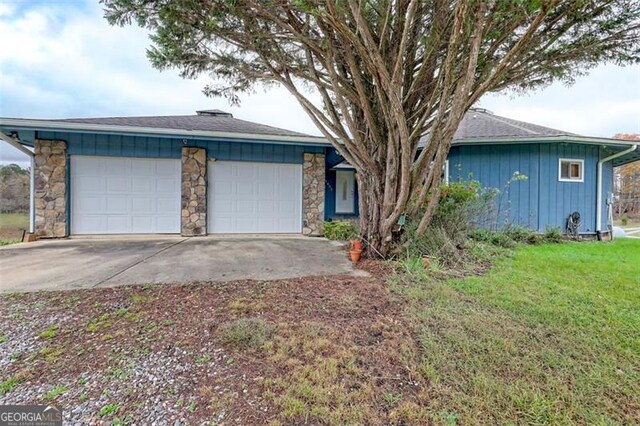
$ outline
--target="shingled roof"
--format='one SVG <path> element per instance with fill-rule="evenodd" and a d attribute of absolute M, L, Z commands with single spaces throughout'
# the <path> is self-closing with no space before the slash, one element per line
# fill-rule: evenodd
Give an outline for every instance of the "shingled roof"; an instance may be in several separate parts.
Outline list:
<path fill-rule="evenodd" d="M 310 137 L 310 135 L 234 118 L 232 114 L 224 111 L 214 109 L 197 111 L 195 115 L 157 116 L 87 118 L 54 119 L 46 121 L 86 124 L 106 125 L 179 130 L 224 132 L 261 135 Z"/>
<path fill-rule="evenodd" d="M 453 142 L 459 141 L 488 140 L 511 140 L 516 142 L 520 139 L 527 139 L 545 137 L 572 136 L 579 136 L 579 135 L 569 132 L 538 125 L 496 115 L 486 109 L 478 108 L 471 108 L 466 114 L 454 135 Z M 428 138 L 427 134 L 420 139 L 420 146 L 424 146 Z"/>
<path fill-rule="evenodd" d="M 496 115 L 485 109 L 475 108 L 469 111 L 463 119 L 454 136 L 454 140 L 486 138 L 527 138 L 561 136 L 579 136 L 569 132 L 507 118 Z"/>

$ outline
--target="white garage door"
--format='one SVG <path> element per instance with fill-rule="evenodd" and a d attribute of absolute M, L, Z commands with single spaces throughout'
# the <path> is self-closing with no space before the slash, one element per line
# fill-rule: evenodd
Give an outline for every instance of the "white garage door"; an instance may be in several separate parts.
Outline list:
<path fill-rule="evenodd" d="M 116 234 L 139 233 L 180 233 L 181 193 L 180 189 L 181 173 L 181 160 L 165 159 L 149 159 L 113 157 L 71 156 L 70 172 L 71 180 L 71 234 Z"/>
<path fill-rule="evenodd" d="M 208 232 L 213 233 L 300 233 L 302 229 L 302 165 L 292 164 L 210 161 L 208 173 L 209 178 L 208 197 Z"/>

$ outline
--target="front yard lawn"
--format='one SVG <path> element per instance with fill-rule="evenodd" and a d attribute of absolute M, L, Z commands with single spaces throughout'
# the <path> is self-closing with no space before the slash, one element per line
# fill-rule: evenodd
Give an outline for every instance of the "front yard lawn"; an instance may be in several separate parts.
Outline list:
<path fill-rule="evenodd" d="M 19 242 L 22 237 L 22 232 L 29 229 L 29 216 L 25 213 L 0 213 L 0 246 L 9 244 Z"/>
<path fill-rule="evenodd" d="M 330 277 L 261 282 L 206 283 L 187 285 L 125 287 L 79 291 L 4 295 L 0 299 L 0 403 L 59 403 L 70 422 L 160 423 L 289 424 L 632 424 L 640 417 L 640 240 L 619 240 L 612 243 L 571 243 L 518 248 L 513 255 L 498 259 L 487 275 L 454 280 L 436 279 L 430 274 L 394 274 L 384 264 L 365 262 L 373 277 Z"/>
<path fill-rule="evenodd" d="M 464 424 L 471 422 L 499 424 L 514 422 L 530 424 L 632 424 L 640 418 L 640 241 L 619 239 L 612 243 L 571 243 L 525 247 L 518 250 L 513 257 L 500 259 L 485 276 L 439 282 L 426 278 L 420 286 L 413 282 L 396 284 L 396 290 L 413 300 L 410 317 L 417 332 L 422 354 L 421 367 L 431 386 L 430 410 L 450 412 Z"/>

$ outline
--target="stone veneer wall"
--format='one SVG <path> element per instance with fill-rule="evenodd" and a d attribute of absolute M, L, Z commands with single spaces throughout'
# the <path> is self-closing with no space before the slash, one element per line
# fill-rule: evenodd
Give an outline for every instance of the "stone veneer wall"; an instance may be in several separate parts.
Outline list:
<path fill-rule="evenodd" d="M 325 158 L 324 154 L 320 154 L 304 153 L 303 180 L 303 218 L 304 222 L 303 235 L 318 236 L 323 235 L 324 213 L 325 181 Z"/>
<path fill-rule="evenodd" d="M 181 234 L 184 236 L 203 236 L 207 234 L 207 226 L 206 222 L 207 212 L 207 161 L 206 150 L 201 148 L 182 147 L 182 187 Z"/>
<path fill-rule="evenodd" d="M 65 141 L 41 140 L 36 139 L 34 152 L 35 170 L 35 232 L 36 236 L 44 238 L 67 237 L 67 216 L 66 212 L 67 184 L 67 163 L 66 158 L 67 146 Z"/>

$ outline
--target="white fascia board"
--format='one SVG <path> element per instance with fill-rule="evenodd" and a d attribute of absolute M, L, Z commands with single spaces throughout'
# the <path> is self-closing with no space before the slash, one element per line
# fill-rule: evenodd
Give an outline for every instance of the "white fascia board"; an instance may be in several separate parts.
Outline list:
<path fill-rule="evenodd" d="M 198 138 L 216 138 L 254 140 L 267 141 L 276 143 L 297 144 L 303 144 L 325 146 L 332 146 L 325 138 L 308 136 L 286 136 L 242 133 L 175 129 L 155 128 L 132 126 L 108 125 L 84 123 L 62 122 L 55 122 L 43 120 L 0 118 L 0 126 L 22 129 L 60 131 L 83 132 L 105 132 L 110 133 L 133 134 L 161 135 L 166 136 Z"/>
<path fill-rule="evenodd" d="M 601 145 L 632 146 L 638 142 L 617 139 L 577 136 L 566 135 L 568 136 L 525 137 L 513 138 L 479 138 L 461 139 L 453 141 L 452 145 L 477 145 L 484 144 L 488 145 L 499 144 L 540 143 L 577 143 Z"/>

